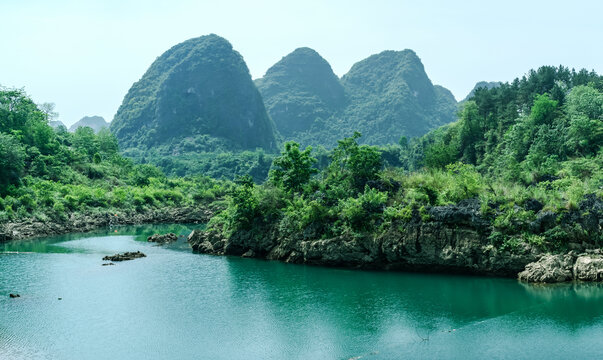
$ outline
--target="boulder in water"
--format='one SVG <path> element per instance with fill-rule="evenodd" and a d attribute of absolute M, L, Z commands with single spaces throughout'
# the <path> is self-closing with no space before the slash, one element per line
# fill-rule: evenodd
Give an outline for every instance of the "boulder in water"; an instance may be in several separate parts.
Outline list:
<path fill-rule="evenodd" d="M 141 251 L 138 251 L 134 252 L 126 252 L 121 254 L 117 254 L 110 256 L 106 256 L 101 260 L 108 261 L 123 261 L 132 260 L 138 258 L 146 257 L 146 255 L 145 254 L 140 252 Z"/>
<path fill-rule="evenodd" d="M 155 234 L 147 238 L 147 241 L 162 244 L 166 244 L 174 242 L 178 240 L 178 236 L 176 234 L 172 233 L 167 233 L 169 234 Z"/>

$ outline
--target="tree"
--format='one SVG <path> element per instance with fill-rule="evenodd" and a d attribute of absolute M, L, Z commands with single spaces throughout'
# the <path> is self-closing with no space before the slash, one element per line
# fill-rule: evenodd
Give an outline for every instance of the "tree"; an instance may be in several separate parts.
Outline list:
<path fill-rule="evenodd" d="M 273 168 L 270 172 L 269 176 L 271 181 L 276 185 L 283 188 L 286 191 L 297 192 L 301 191 L 303 185 L 309 181 L 312 174 L 316 173 L 317 169 L 312 166 L 317 162 L 317 159 L 311 156 L 312 147 L 310 146 L 301 152 L 298 143 L 292 141 L 286 143 L 284 150 L 279 157 L 275 158 L 273 162 Z"/>
<path fill-rule="evenodd" d="M 461 113 L 461 122 L 460 120 L 461 127 L 459 135 L 459 143 L 463 158 L 464 161 L 471 164 L 476 164 L 477 159 L 476 148 L 476 144 L 483 140 L 483 135 L 481 132 L 479 117 L 478 108 L 475 102 L 469 101 L 464 106 Z"/>
<path fill-rule="evenodd" d="M 541 125 L 551 125 L 556 115 L 558 101 L 552 100 L 547 93 L 537 96 L 532 107 L 530 118 L 536 126 Z"/>
<path fill-rule="evenodd" d="M 353 136 L 338 141 L 338 147 L 334 149 L 331 158 L 331 163 L 328 170 L 329 176 L 332 182 L 346 182 L 357 191 L 363 191 L 365 186 L 369 181 L 376 180 L 383 165 L 381 154 L 376 146 L 358 145 L 356 140 L 362 136 L 360 132 L 355 132 Z"/>
<path fill-rule="evenodd" d="M 47 103 L 38 104 L 38 107 L 40 110 L 44 115 L 46 123 L 50 123 L 49 122 L 54 120 L 59 116 L 58 112 L 55 112 L 55 103 L 51 103 L 45 102 Z"/>
<path fill-rule="evenodd" d="M 0 133 L 0 194 L 5 194 L 7 185 L 18 183 L 22 174 L 24 167 L 25 152 L 23 147 L 15 137 L 11 135 Z"/>
<path fill-rule="evenodd" d="M 150 178 L 156 178 L 160 179 L 166 177 L 161 170 L 154 166 L 149 164 L 143 164 L 135 166 L 132 175 L 132 182 L 137 186 L 146 186 L 150 185 Z"/>

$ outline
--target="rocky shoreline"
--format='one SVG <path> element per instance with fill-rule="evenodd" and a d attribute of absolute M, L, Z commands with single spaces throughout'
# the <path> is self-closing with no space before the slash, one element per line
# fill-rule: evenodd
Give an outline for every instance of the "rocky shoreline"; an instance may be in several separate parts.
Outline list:
<path fill-rule="evenodd" d="M 268 225 L 263 228 L 239 232 L 225 238 L 218 229 L 192 232 L 188 239 L 194 252 L 218 255 L 231 255 L 276 260 L 293 263 L 364 269 L 459 273 L 509 277 L 518 277 L 519 273 L 527 269 L 543 269 L 544 273 L 554 274 L 556 267 L 534 265 L 549 254 L 540 247 L 526 243 L 520 243 L 513 249 L 502 249 L 491 244 L 489 237 L 492 232 L 491 222 L 482 216 L 477 201 L 469 201 L 455 205 L 431 207 L 428 211 L 429 217 L 427 221 L 416 215 L 410 222 L 393 226 L 383 233 L 376 236 L 362 236 L 346 235 L 328 239 L 316 239 L 310 228 L 296 234 L 281 234 L 278 227 Z M 541 211 L 534 222 L 524 225 L 543 232 L 558 225 L 567 231 L 567 254 L 553 256 L 569 256 L 574 260 L 566 262 L 553 262 L 553 264 L 563 264 L 566 270 L 577 263 L 589 267 L 588 271 L 565 277 L 553 276 L 524 275 L 520 279 L 531 282 L 546 282 L 579 280 L 594 281 L 603 281 L 603 258 L 600 254 L 601 243 L 584 236 L 584 228 L 594 233 L 600 232 L 603 221 L 603 202 L 599 199 L 591 197 L 584 201 L 576 211 L 557 216 Z M 580 257 L 581 252 L 590 252 Z"/>
<path fill-rule="evenodd" d="M 19 240 L 36 237 L 59 235 L 78 232 L 87 232 L 99 228 L 117 225 L 131 225 L 155 223 L 206 223 L 215 211 L 209 207 L 201 207 L 197 208 L 187 207 L 185 208 L 170 208 L 158 210 L 152 210 L 141 212 L 113 212 L 107 211 L 94 214 L 72 214 L 67 218 L 61 221 L 51 220 L 45 221 L 33 219 L 0 224 L 0 242 Z"/>

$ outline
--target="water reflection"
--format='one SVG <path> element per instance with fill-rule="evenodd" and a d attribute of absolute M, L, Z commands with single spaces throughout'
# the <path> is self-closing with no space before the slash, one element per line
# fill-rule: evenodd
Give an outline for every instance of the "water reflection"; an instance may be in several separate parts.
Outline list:
<path fill-rule="evenodd" d="M 193 225 L 189 224 L 155 224 L 151 225 L 123 225 L 106 228 L 97 229 L 93 231 L 84 233 L 75 233 L 37 239 L 37 238 L 9 242 L 7 243 L 0 243 L 0 255 L 14 254 L 19 253 L 82 253 L 87 250 L 77 247 L 68 247 L 62 246 L 63 243 L 71 241 L 110 235 L 113 236 L 134 236 L 134 240 L 146 242 L 148 237 L 154 234 L 176 233 L 180 237 L 177 245 L 173 243 L 172 247 L 181 248 L 183 244 L 187 247 L 186 241 L 186 237 L 190 232 Z M 194 228 L 198 228 L 203 225 L 194 224 Z"/>
<path fill-rule="evenodd" d="M 35 249 L 40 252 L 0 255 L 0 358 L 104 359 L 108 356 L 129 359 L 168 358 L 249 359 L 347 359 L 360 356 L 364 359 L 432 358 L 481 359 L 488 358 L 595 358 L 603 352 L 602 286 L 598 284 L 572 284 L 542 287 L 522 284 L 513 279 L 359 271 L 315 267 L 249 259 L 193 254 L 183 241 L 181 249 L 146 243 L 146 237 L 154 233 L 174 232 L 186 235 L 190 229 L 178 226 L 123 227 L 93 234 L 65 236 L 51 239 L 6 245 L 5 249 Z M 107 267 L 101 266 L 103 256 L 111 253 L 138 250 L 145 252 L 148 257 Z M 8 292 L 19 292 L 24 296 L 16 301 L 8 298 Z"/>

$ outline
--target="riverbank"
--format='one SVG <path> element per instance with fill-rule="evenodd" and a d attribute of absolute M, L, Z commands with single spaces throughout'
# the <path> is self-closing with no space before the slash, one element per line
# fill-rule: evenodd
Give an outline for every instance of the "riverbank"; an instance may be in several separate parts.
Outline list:
<path fill-rule="evenodd" d="M 60 220 L 50 220 L 28 219 L 0 224 L 0 242 L 19 240 L 36 237 L 59 235 L 78 232 L 88 232 L 99 228 L 117 225 L 132 225 L 158 223 L 205 223 L 215 214 L 215 208 L 208 206 L 203 207 L 189 207 L 156 209 L 141 211 L 112 211 L 108 210 L 91 213 L 73 213 Z"/>
<path fill-rule="evenodd" d="M 455 205 L 435 206 L 425 210 L 424 214 L 415 213 L 409 222 L 393 224 L 381 233 L 347 234 L 331 238 L 315 238 L 311 228 L 294 234 L 283 234 L 277 223 L 269 223 L 262 227 L 236 232 L 227 236 L 218 228 L 209 228 L 203 231 L 195 230 L 189 237 L 189 242 L 194 251 L 207 254 L 252 257 L 296 263 L 364 269 L 394 270 L 473 274 L 508 277 L 516 277 L 530 264 L 534 264 L 552 251 L 541 245 L 553 239 L 545 239 L 542 243 L 525 241 L 496 246 L 492 239 L 493 229 L 492 220 L 483 215 L 478 201 L 466 201 Z M 559 215 L 541 211 L 531 223 L 516 225 L 532 228 L 543 237 L 554 229 L 564 236 L 558 240 L 562 245 L 553 252 L 563 255 L 568 254 L 575 261 L 563 263 L 565 276 L 542 276 L 542 272 L 557 272 L 554 261 L 550 267 L 533 266 L 532 269 L 540 269 L 540 273 L 526 274 L 523 279 L 530 282 L 551 282 L 577 280 L 603 281 L 603 257 L 599 240 L 585 235 L 600 232 L 603 221 L 603 202 L 595 196 L 589 196 L 576 209 Z M 583 252 L 590 253 L 580 261 L 588 260 L 590 276 L 572 275 L 571 268 Z"/>

